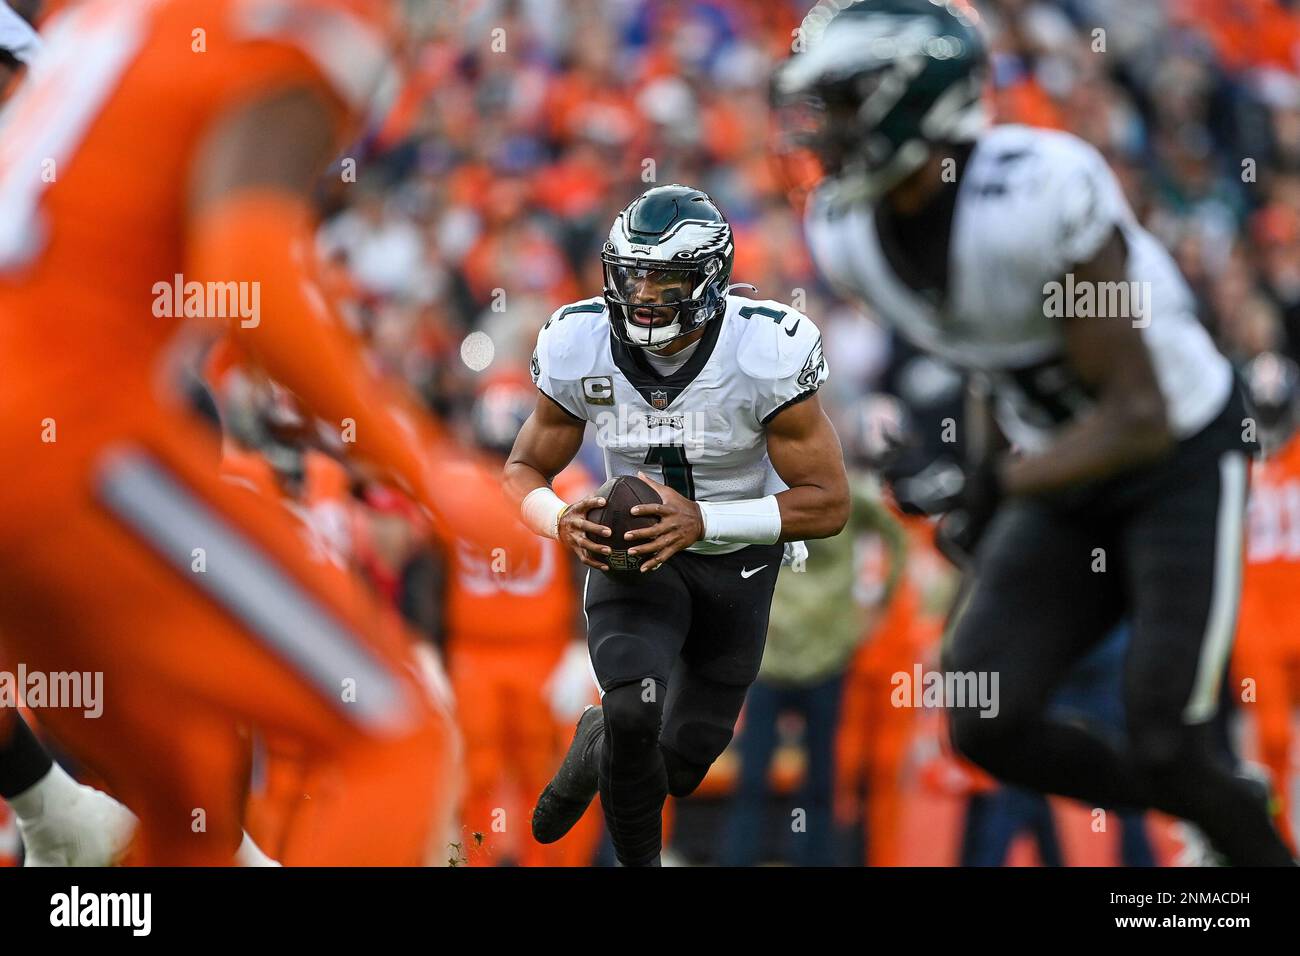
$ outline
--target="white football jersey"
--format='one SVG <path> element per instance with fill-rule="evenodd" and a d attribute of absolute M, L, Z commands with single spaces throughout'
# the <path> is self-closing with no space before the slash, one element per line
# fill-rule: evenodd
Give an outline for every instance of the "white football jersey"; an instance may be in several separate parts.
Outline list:
<path fill-rule="evenodd" d="M 695 500 L 726 501 L 759 498 L 785 490 L 766 453 L 766 425 L 779 411 L 816 393 L 828 375 L 819 330 L 809 318 L 778 302 L 727 295 L 724 315 L 710 321 L 693 354 L 680 368 L 661 378 L 638 348 L 625 345 L 612 336 L 604 298 L 596 297 L 559 308 L 542 328 L 532 362 L 532 379 L 540 390 L 574 418 L 593 423 L 598 446 L 603 450 L 607 477 L 646 474 Z M 712 554 L 736 551 L 744 545 L 700 541 L 690 550 Z"/>
<path fill-rule="evenodd" d="M 1070 134 L 1015 125 L 993 127 L 979 139 L 963 174 L 952 222 L 948 291 L 945 302 L 936 302 L 909 287 L 896 274 L 883 254 L 871 204 L 837 198 L 834 183 L 821 188 L 810 201 L 806 224 L 809 243 L 818 266 L 837 289 L 862 301 L 919 347 L 960 367 L 987 373 L 994 385 L 999 422 L 1009 439 L 1029 450 L 1043 449 L 1055 431 L 1093 403 L 1064 361 L 1063 321 L 1066 315 L 1111 315 L 1113 321 L 1131 321 L 1140 328 L 1166 403 L 1171 428 L 1180 439 L 1197 433 L 1225 407 L 1232 385 L 1232 370 L 1196 317 L 1194 300 L 1170 254 L 1137 221 L 1106 161 L 1093 147 Z M 1127 244 L 1128 282 L 1086 297 L 1066 273 L 1094 256 L 1118 226 Z"/>

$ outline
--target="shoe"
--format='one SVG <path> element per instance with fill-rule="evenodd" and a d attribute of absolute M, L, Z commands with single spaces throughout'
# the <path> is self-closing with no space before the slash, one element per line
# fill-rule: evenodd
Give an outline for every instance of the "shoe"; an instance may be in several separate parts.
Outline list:
<path fill-rule="evenodd" d="M 25 848 L 24 867 L 103 867 L 115 865 L 125 854 L 136 828 L 137 820 L 127 808 L 107 794 L 85 785 L 76 785 L 76 790 L 32 820 L 18 820 L 18 826 Z"/>
<path fill-rule="evenodd" d="M 532 832 L 535 840 L 542 844 L 554 843 L 567 834 L 583 815 L 598 791 L 598 768 L 594 753 L 595 747 L 604 732 L 603 713 L 600 707 L 592 705 L 585 709 L 577 724 L 573 741 L 559 769 L 539 797 L 532 816 Z"/>

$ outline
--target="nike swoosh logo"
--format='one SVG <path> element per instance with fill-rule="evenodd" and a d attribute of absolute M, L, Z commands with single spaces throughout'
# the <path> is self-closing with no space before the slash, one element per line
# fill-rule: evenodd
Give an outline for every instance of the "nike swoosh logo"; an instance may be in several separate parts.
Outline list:
<path fill-rule="evenodd" d="M 801 323 L 802 319 L 796 321 L 794 326 L 787 330 L 784 331 L 786 335 L 792 337 L 795 335 L 798 328 Z"/>
<path fill-rule="evenodd" d="M 740 574 L 743 579 L 747 579 L 767 567 L 767 565 L 764 565 L 751 570 L 743 568 Z"/>

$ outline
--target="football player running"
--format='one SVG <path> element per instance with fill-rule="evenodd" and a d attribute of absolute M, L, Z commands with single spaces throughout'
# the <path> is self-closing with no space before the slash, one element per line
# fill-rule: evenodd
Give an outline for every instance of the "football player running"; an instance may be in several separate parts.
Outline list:
<path fill-rule="evenodd" d="M 87 866 L 106 865 L 123 856 L 134 828 L 134 818 L 125 808 L 106 794 L 76 783 L 50 756 L 17 712 L 0 707 L 0 796 L 14 812 L 24 845 L 24 864 L 29 866 L 68 865 Z M 18 13 L 0 0 L 0 100 L 6 95 L 8 82 L 21 73 L 42 47 L 39 35 Z"/>
<path fill-rule="evenodd" d="M 602 705 L 584 712 L 567 757 L 537 802 L 533 834 L 543 844 L 559 839 L 578 819 L 598 791 L 618 859 L 625 865 L 658 865 L 662 839 L 661 810 L 665 797 L 690 795 L 730 740 L 746 691 L 759 671 L 771 598 L 785 543 L 836 535 L 846 523 L 849 498 L 840 444 L 816 394 L 828 375 L 819 332 L 811 320 L 781 303 L 729 295 L 734 249 L 731 227 L 711 199 L 698 189 L 671 184 L 646 191 L 618 215 L 604 248 L 605 293 L 557 310 L 540 332 L 531 372 L 541 394 L 511 453 L 503 481 L 531 529 L 562 541 L 588 568 L 585 595 L 591 663 L 603 692 Z M 610 476 L 642 475 L 664 503 L 635 506 L 632 513 L 659 518 L 653 526 L 627 535 L 641 570 L 609 574 L 610 530 L 585 517 L 605 500 L 593 497 L 566 504 L 549 484 L 577 453 L 591 421 Z"/>
<path fill-rule="evenodd" d="M 1245 406 L 1229 365 L 1196 319 L 1194 300 L 1170 256 L 1139 224 L 1100 153 L 1071 134 L 1017 126 L 987 127 L 983 111 L 984 45 L 965 4 L 921 0 L 868 0 L 817 7 L 804 21 L 805 47 L 785 64 L 774 82 L 779 103 L 819 155 L 829 176 L 809 200 L 806 229 L 817 264 L 837 287 L 864 300 L 912 342 L 990 384 L 992 416 L 970 421 L 972 430 L 998 424 L 940 535 L 950 553 L 974 554 L 968 585 L 945 642 L 945 671 L 1000 676 L 999 713 L 986 719 L 974 708 L 952 708 L 951 729 L 959 750 L 1007 782 L 1107 806 L 1150 806 L 1197 823 L 1232 864 L 1287 864 L 1291 858 L 1269 819 L 1266 795 L 1217 756 L 1211 738 L 1225 666 L 1232 645 L 1241 575 L 1242 520 L 1246 486 Z M 1061 676 L 1124 617 L 1134 627 L 1124 682 L 1129 741 L 1121 748 L 1082 727 L 1050 720 L 1044 708 Z M 1084 294 L 1130 291 L 1132 307 L 1090 312 Z"/>
<path fill-rule="evenodd" d="M 430 512 L 441 535 L 528 551 L 536 546 L 491 482 L 457 480 L 469 458 L 400 382 L 382 379 L 318 283 L 310 250 L 318 216 L 311 197 L 321 174 L 366 125 L 377 91 L 389 85 L 400 37 L 397 4 L 352 0 L 103 0 L 73 6 L 52 25 L 30 74 L 0 120 L 0 353 L 7 357 L 0 421 L 11 476 L 0 512 L 0 643 L 33 670 L 103 672 L 104 712 L 92 720 L 67 707 L 42 710 L 42 724 L 138 816 L 138 861 L 152 865 L 223 865 L 241 848 L 247 725 L 296 741 L 335 781 L 314 840 L 317 857 L 335 864 L 419 864 L 447 826 L 455 803 L 456 735 L 446 704 L 420 683 L 413 648 L 380 614 L 362 585 L 308 553 L 302 527 L 281 504 L 221 479 L 219 436 L 191 414 L 171 372 L 177 344 L 193 332 L 221 337 L 295 396 L 307 412 L 350 431 L 349 452 L 375 475 L 404 487 Z M 240 288 L 258 304 L 239 321 L 223 293 Z M 195 58 L 189 38 L 201 21 L 207 52 Z M 171 281 L 199 290 L 182 302 Z M 192 827 L 194 807 L 204 807 L 205 827 Z"/>

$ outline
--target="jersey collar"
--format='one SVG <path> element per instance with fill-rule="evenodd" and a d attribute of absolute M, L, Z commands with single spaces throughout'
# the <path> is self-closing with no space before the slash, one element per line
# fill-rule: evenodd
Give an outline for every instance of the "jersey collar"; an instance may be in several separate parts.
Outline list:
<path fill-rule="evenodd" d="M 717 342 L 725 315 L 721 315 L 706 323 L 704 333 L 694 353 L 683 365 L 667 376 L 661 377 L 642 354 L 642 349 L 626 345 L 610 331 L 611 353 L 616 366 L 649 406 L 657 410 L 667 409 L 695 379 L 708 361 Z"/>

